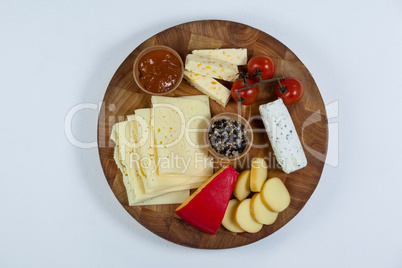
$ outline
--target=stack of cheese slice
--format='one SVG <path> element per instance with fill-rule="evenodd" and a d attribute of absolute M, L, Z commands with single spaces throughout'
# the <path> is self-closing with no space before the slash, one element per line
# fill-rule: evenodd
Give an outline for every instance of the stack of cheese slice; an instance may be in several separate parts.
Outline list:
<path fill-rule="evenodd" d="M 247 64 L 247 49 L 215 49 L 213 50 L 196 50 L 192 51 L 192 54 L 188 54 L 186 58 L 184 77 L 190 84 L 203 93 L 220 104 L 225 107 L 230 98 L 230 90 L 218 82 L 215 78 L 231 82 L 235 81 L 238 76 L 238 69 L 237 65 L 243 65 Z"/>
<path fill-rule="evenodd" d="M 203 148 L 203 131 L 210 117 L 208 96 L 201 95 L 177 98 L 173 98 L 153 96 L 152 101 L 153 107 L 135 110 L 135 114 L 128 116 L 126 121 L 115 124 L 112 130 L 111 138 L 116 144 L 114 156 L 116 162 L 123 175 L 123 181 L 126 188 L 130 206 L 135 205 L 181 203 L 189 196 L 189 189 L 197 188 L 213 174 L 212 159 L 208 154 L 207 148 Z"/>

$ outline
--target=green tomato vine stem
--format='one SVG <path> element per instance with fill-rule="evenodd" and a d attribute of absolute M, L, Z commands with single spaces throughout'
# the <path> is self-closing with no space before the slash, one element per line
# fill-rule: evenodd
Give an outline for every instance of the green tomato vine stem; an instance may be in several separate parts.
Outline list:
<path fill-rule="evenodd" d="M 285 93 L 287 89 L 283 86 L 281 85 L 280 80 L 284 79 L 286 77 L 282 76 L 277 78 L 267 79 L 265 80 L 261 79 L 261 72 L 260 70 L 256 70 L 253 76 L 253 77 L 258 75 L 259 81 L 254 84 L 250 85 L 247 84 L 247 78 L 249 78 L 249 74 L 247 73 L 245 74 L 241 72 L 238 74 L 241 76 L 239 77 L 244 79 L 244 83 L 246 86 L 246 87 L 236 90 L 241 106 L 245 99 L 244 98 L 240 96 L 240 92 L 254 87 L 260 84 L 272 82 L 276 81 L 279 83 L 280 87 L 280 91 L 281 93 Z"/>

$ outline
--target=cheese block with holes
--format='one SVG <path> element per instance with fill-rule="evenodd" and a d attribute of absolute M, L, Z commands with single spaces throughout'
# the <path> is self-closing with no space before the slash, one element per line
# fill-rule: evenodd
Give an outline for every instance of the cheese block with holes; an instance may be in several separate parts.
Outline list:
<path fill-rule="evenodd" d="M 193 54 L 213 59 L 228 62 L 232 64 L 239 65 L 246 65 L 247 63 L 247 49 L 243 48 L 230 48 L 226 49 L 213 49 L 211 50 L 207 49 L 197 50 L 193 50 L 192 53 Z"/>
<path fill-rule="evenodd" d="M 225 107 L 228 102 L 230 98 L 231 94 L 230 90 L 221 84 L 216 80 L 214 78 L 195 73 L 185 70 L 184 73 L 184 77 L 190 84 L 213 100 L 220 104 L 221 106 Z"/>
<path fill-rule="evenodd" d="M 181 174 L 191 176 L 211 176 L 213 172 L 208 150 L 204 146 L 203 131 L 211 117 L 209 105 L 209 98 L 203 95 L 206 101 L 196 100 L 188 98 L 180 98 L 156 96 L 152 96 L 151 100 L 153 107 L 151 111 L 151 130 L 154 135 L 155 145 L 159 163 L 158 166 L 158 174 Z"/>
<path fill-rule="evenodd" d="M 152 144 L 151 121 L 151 109 L 147 108 L 148 109 L 139 109 L 135 110 L 135 115 L 126 116 L 130 122 L 135 122 L 134 127 L 134 132 L 138 146 L 136 150 L 138 154 L 134 157 L 132 157 L 132 164 L 137 164 L 139 172 L 139 176 L 143 179 L 144 183 L 145 191 L 149 193 L 164 191 L 164 192 L 198 188 L 201 184 L 207 180 L 210 176 L 191 176 L 180 174 L 169 175 L 167 174 L 159 175 L 158 166 L 156 163 L 156 151 Z"/>
<path fill-rule="evenodd" d="M 192 54 L 188 54 L 186 58 L 185 69 L 192 72 L 203 75 L 220 79 L 227 81 L 234 82 L 237 78 L 238 71 L 238 67 L 235 65 L 227 62 L 216 60 L 211 59 Z"/>

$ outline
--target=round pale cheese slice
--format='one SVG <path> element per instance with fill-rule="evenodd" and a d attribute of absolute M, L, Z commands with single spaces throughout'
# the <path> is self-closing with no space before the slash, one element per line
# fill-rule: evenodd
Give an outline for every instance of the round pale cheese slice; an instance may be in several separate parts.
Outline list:
<path fill-rule="evenodd" d="M 261 199 L 263 203 L 266 207 L 272 211 L 279 212 L 283 211 L 289 206 L 291 199 L 290 195 L 286 187 L 283 183 L 279 178 L 274 177 L 267 180 L 264 184 L 261 190 Z"/>
<path fill-rule="evenodd" d="M 254 194 L 251 200 L 250 207 L 250 211 L 253 218 L 258 222 L 262 224 L 269 225 L 274 223 L 278 216 L 278 212 L 274 212 L 268 209 L 262 202 L 260 193 L 255 193 L 257 194 Z"/>
<path fill-rule="evenodd" d="M 240 227 L 247 232 L 251 233 L 255 233 L 261 230 L 263 226 L 262 224 L 254 220 L 252 216 L 251 217 L 250 207 L 251 199 L 249 198 L 240 202 L 238 206 L 236 211 L 235 218 Z"/>
<path fill-rule="evenodd" d="M 246 170 L 242 172 L 241 172 L 238 177 L 234 188 L 233 193 L 236 198 L 241 201 L 245 199 L 251 193 L 250 184 L 250 170 Z"/>
<path fill-rule="evenodd" d="M 233 199 L 229 201 L 224 217 L 222 221 L 222 225 L 228 230 L 232 232 L 239 233 L 244 231 L 235 220 L 235 216 L 236 210 L 240 202 L 241 201 L 235 200 L 237 199 Z"/>

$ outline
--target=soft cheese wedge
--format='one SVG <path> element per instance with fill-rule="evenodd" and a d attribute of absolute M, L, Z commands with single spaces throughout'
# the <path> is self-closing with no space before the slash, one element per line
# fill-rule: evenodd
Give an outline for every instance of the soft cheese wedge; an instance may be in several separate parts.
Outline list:
<path fill-rule="evenodd" d="M 235 65 L 246 65 L 247 63 L 247 49 L 242 48 L 238 49 L 234 48 L 229 48 L 231 49 L 224 49 L 202 50 L 193 50 L 192 53 L 196 55 L 213 59 L 228 62 Z"/>
<path fill-rule="evenodd" d="M 207 96 L 218 103 L 222 106 L 225 107 L 228 102 L 230 98 L 231 94 L 230 90 L 228 89 L 217 81 L 214 78 L 195 73 L 185 70 L 184 75 L 185 79 L 194 87 Z"/>
<path fill-rule="evenodd" d="M 282 100 L 280 98 L 274 101 L 258 107 L 272 147 L 277 160 L 284 172 L 288 174 L 304 167 L 307 165 L 307 160 L 297 133 L 291 117 L 287 109 Z"/>
<path fill-rule="evenodd" d="M 207 58 L 192 54 L 188 54 L 186 58 L 185 69 L 194 73 L 216 78 L 228 81 L 233 82 L 237 79 L 238 69 L 236 65 L 226 62 Z"/>
<path fill-rule="evenodd" d="M 176 214 L 189 224 L 202 231 L 211 234 L 215 234 L 219 228 L 224 217 L 238 174 L 230 165 L 224 167 L 217 172 L 194 192 L 189 198 L 176 209 Z"/>

